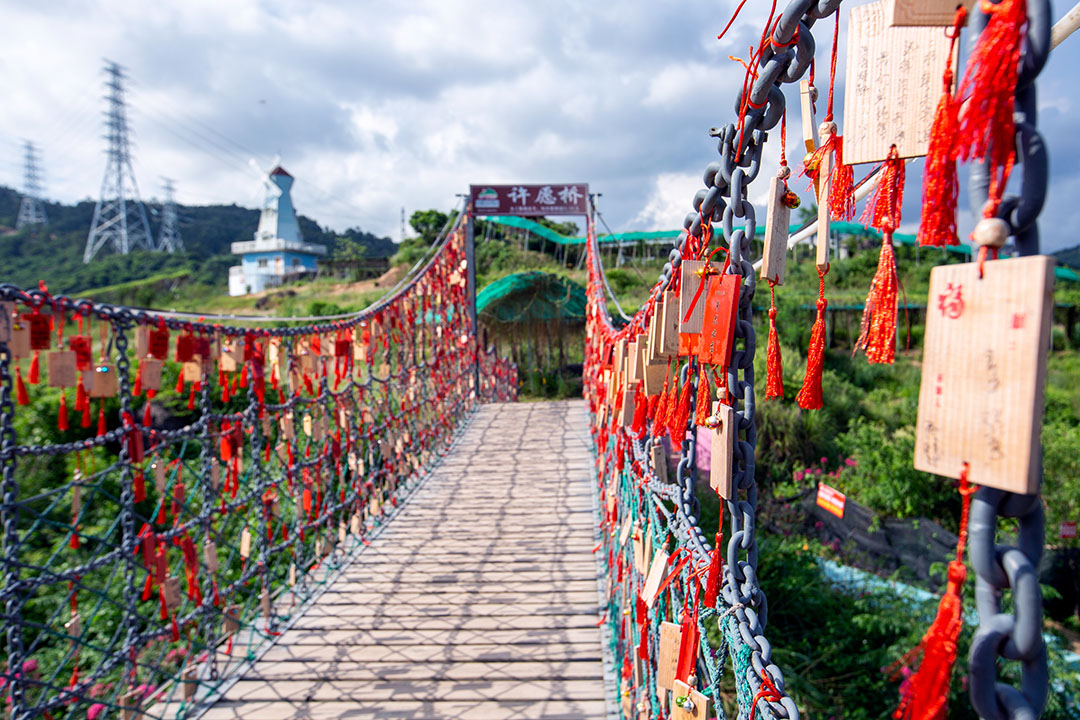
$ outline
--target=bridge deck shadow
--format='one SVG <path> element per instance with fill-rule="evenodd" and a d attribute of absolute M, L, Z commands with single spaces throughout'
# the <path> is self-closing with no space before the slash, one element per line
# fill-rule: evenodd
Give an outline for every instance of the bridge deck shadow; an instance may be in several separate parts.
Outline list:
<path fill-rule="evenodd" d="M 341 576 L 248 672 L 205 712 L 203 719 L 456 718 L 478 720 L 550 718 L 602 718 L 605 711 L 596 568 L 594 556 L 591 473 L 583 402 L 487 405 L 480 409 L 456 447 L 384 531 L 356 559 Z"/>

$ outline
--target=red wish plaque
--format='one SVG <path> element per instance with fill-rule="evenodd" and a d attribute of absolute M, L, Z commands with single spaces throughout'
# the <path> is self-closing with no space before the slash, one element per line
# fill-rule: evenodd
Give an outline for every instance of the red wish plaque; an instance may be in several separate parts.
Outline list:
<path fill-rule="evenodd" d="M 736 321 L 741 283 L 741 276 L 728 274 L 710 276 L 705 301 L 705 315 L 698 352 L 699 359 L 703 362 L 726 367 L 730 360 L 732 341 Z"/>
<path fill-rule="evenodd" d="M 819 482 L 816 500 L 817 505 L 827 511 L 839 518 L 843 518 L 846 499 L 844 494 L 828 485 Z"/>
<path fill-rule="evenodd" d="M 1062 539 L 1071 539 L 1077 537 L 1077 521 L 1065 521 L 1060 523 L 1059 532 L 1059 537 Z"/>

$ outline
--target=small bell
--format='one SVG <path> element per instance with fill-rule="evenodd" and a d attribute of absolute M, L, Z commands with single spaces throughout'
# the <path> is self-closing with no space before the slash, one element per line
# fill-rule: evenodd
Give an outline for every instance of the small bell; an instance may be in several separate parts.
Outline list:
<path fill-rule="evenodd" d="M 798 195 L 794 191 L 788 190 L 781 195 L 781 202 L 787 209 L 796 209 L 801 205 L 801 201 Z"/>
<path fill-rule="evenodd" d="M 803 164 L 808 175 L 816 172 L 820 164 L 820 158 L 815 153 L 811 152 L 806 154 L 803 160 Z"/>

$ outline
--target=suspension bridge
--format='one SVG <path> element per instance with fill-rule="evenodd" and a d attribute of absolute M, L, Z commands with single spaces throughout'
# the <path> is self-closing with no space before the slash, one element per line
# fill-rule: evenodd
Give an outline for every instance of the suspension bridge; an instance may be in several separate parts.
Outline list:
<path fill-rule="evenodd" d="M 765 141 L 785 115 L 782 84 L 800 81 L 814 60 L 816 22 L 834 21 L 833 60 L 837 52 L 840 0 L 794 0 L 768 23 L 748 66 L 736 120 L 713 131 L 721 147 L 648 300 L 628 316 L 614 299 L 604 272 L 592 205 L 567 187 L 564 202 L 585 208 L 588 311 L 583 402 L 516 404 L 517 368 L 484 345 L 477 328 L 473 204 L 385 297 L 361 312 L 321 318 L 223 318 L 132 308 L 0 284 L 0 520 L 3 535 L 4 697 L 14 720 L 404 717 L 486 718 L 723 718 L 796 720 L 801 716 L 767 637 L 769 604 L 758 580 L 755 354 L 768 354 L 763 398 L 783 397 L 778 347 L 759 348 L 752 314 L 758 278 L 780 285 L 789 236 L 786 163 L 772 182 L 762 257 L 753 258 L 756 223 L 747 188 L 760 172 Z M 900 717 L 939 717 L 949 699 L 969 542 L 979 620 L 969 659 L 968 690 L 975 712 L 985 718 L 1037 718 L 1051 689 L 1037 575 L 1044 531 L 1035 442 L 1010 448 L 1028 462 L 1020 486 L 999 484 L 978 453 L 1004 455 L 1000 442 L 984 443 L 940 474 L 955 474 L 965 510 L 940 612 L 919 647 L 899 661 L 921 667 L 900 689 Z M 978 293 L 1024 262 L 1028 305 L 991 308 L 1024 334 L 1027 430 L 1037 438 L 1052 265 L 1038 255 L 1037 211 L 1046 182 L 1046 156 L 1035 125 L 1033 84 L 1050 46 L 1049 2 L 1004 0 L 975 29 L 1007 10 L 1025 74 L 1005 91 L 1024 120 L 1015 129 L 1025 155 L 1023 197 L 1003 197 L 1005 183 L 974 183 L 986 205 L 975 262 L 958 266 L 968 290 L 950 284 L 938 306 L 955 321 L 983 300 Z M 810 171 L 817 184 L 819 301 L 798 405 L 809 412 L 821 408 L 828 222 L 870 194 L 883 249 L 860 343 L 874 362 L 891 362 L 896 343 L 894 231 L 899 226 L 904 163 L 895 144 L 857 187 L 842 164 L 831 91 L 818 145 L 808 90 Z M 711 432 L 711 492 L 720 497 L 730 531 L 703 527 L 695 464 L 699 427 Z M 919 462 L 931 471 L 958 442 L 938 425 L 920 423 Z M 999 517 L 1017 520 L 1016 545 L 995 544 Z M 987 396 L 1001 384 L 997 366 L 1022 352 L 990 356 Z M 1019 662 L 1019 688 L 998 680 L 1001 659 Z M 939 208 L 938 243 L 955 241 Z M 1007 236 L 1021 258 L 996 259 Z M 165 407 L 174 422 L 154 422 Z"/>

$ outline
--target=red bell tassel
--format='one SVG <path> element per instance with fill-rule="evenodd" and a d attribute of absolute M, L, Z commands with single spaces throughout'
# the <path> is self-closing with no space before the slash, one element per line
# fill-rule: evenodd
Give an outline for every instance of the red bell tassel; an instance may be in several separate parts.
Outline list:
<path fill-rule="evenodd" d="M 769 331 L 767 348 L 766 385 L 766 399 L 783 398 L 784 394 L 782 361 L 781 350 L 776 327 L 775 282 L 770 280 L 770 288 L 771 302 L 768 314 L 769 320 Z"/>
<path fill-rule="evenodd" d="M 957 640 L 964 624 L 962 590 L 966 577 L 966 567 L 963 560 L 971 495 L 976 488 L 968 483 L 968 467 L 966 462 L 959 480 L 962 505 L 960 529 L 955 559 L 949 563 L 947 589 L 939 605 L 937 615 L 917 647 L 907 653 L 893 665 L 893 669 L 910 662 L 921 653 L 922 657 L 918 670 L 909 678 L 902 692 L 900 703 L 893 716 L 896 720 L 943 720 L 946 712 L 950 686 L 957 653 Z"/>
<path fill-rule="evenodd" d="M 715 542 L 707 577 L 703 602 L 704 606 L 708 608 L 715 608 L 719 595 L 722 566 L 723 537 L 721 531 L 717 531 L 715 538 Z M 721 524 L 723 516 L 721 512 Z"/>
<path fill-rule="evenodd" d="M 102 399 L 99 408 L 97 431 L 97 435 L 100 436 L 106 434 L 107 430 L 105 411 L 105 404 L 104 399 Z"/>
<path fill-rule="evenodd" d="M 953 94 L 953 56 L 962 26 L 966 18 L 966 9 L 961 5 L 957 10 L 953 27 L 953 32 L 943 80 L 943 93 L 936 109 L 931 131 L 923 179 L 922 213 L 917 242 L 924 246 L 959 245 L 956 227 L 956 210 L 958 194 L 957 162 L 958 154 L 956 139 L 958 131 L 958 117 L 960 106 Z"/>
<path fill-rule="evenodd" d="M 39 384 L 40 380 L 40 351 L 35 350 L 33 354 L 29 369 L 28 380 L 30 384 Z"/>
<path fill-rule="evenodd" d="M 1001 192 L 1015 156 L 1015 136 L 1014 105 L 1024 27 L 1027 22 L 1025 0 L 1002 0 L 998 4 L 980 3 L 980 9 L 989 14 L 988 22 L 968 60 L 964 78 L 957 96 L 967 98 L 959 118 L 959 132 L 956 138 L 959 156 L 965 160 L 986 158 L 990 162 L 991 198 L 995 195 L 994 188 Z"/>
<path fill-rule="evenodd" d="M 21 367 L 16 366 L 16 385 L 17 405 L 24 406 L 29 404 L 29 398 L 27 388 L 21 373 Z"/>
<path fill-rule="evenodd" d="M 69 427 L 68 410 L 66 400 L 66 396 L 63 390 L 61 390 L 57 424 L 58 430 L 63 431 L 67 431 Z"/>
<path fill-rule="evenodd" d="M 698 387 L 696 399 L 696 405 L 695 424 L 700 425 L 705 425 L 708 417 L 711 415 L 711 407 L 708 378 L 705 372 L 704 364 L 700 368 L 698 382 Z"/>
<path fill-rule="evenodd" d="M 677 660 L 675 677 L 685 683 L 696 667 L 696 660 L 700 650 L 700 634 L 697 621 L 698 613 L 696 605 L 691 613 L 690 607 L 684 607 L 682 613 L 680 646 Z"/>
<path fill-rule="evenodd" d="M 822 381 L 825 344 L 825 318 L 827 307 L 827 301 L 824 295 L 824 284 L 826 271 L 818 267 L 819 281 L 819 297 L 817 301 L 817 312 L 815 321 L 813 325 L 808 349 L 806 371 L 802 386 L 796 397 L 796 401 L 801 408 L 809 410 L 819 409 L 823 406 L 822 393 Z"/>

